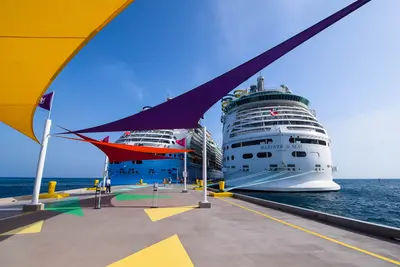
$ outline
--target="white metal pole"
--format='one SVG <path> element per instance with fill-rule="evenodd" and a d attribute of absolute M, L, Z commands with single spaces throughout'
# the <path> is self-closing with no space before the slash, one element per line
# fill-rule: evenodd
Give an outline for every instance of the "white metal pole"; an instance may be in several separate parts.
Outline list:
<path fill-rule="evenodd" d="M 184 193 L 188 192 L 187 189 L 187 152 L 184 152 L 184 169 L 183 173 L 184 183 L 184 189 L 181 191 Z M 185 137 L 185 150 L 187 146 L 186 145 L 187 140 Z"/>
<path fill-rule="evenodd" d="M 99 199 L 98 203 L 97 208 L 101 208 L 101 196 L 102 188 L 105 186 L 106 178 L 108 174 L 108 158 L 109 157 L 105 156 L 105 161 L 103 173 L 103 179 L 102 183 L 100 187 L 99 195 Z"/>
<path fill-rule="evenodd" d="M 103 175 L 103 186 L 105 185 L 106 179 L 109 175 L 108 174 L 108 166 L 109 160 L 107 156 L 105 156 L 105 161 Z"/>
<path fill-rule="evenodd" d="M 184 190 L 188 189 L 187 188 L 187 152 L 184 152 L 184 170 L 183 174 L 184 180 Z"/>
<path fill-rule="evenodd" d="M 203 203 L 207 203 L 208 202 L 207 199 L 207 139 L 206 130 L 206 126 L 204 126 L 203 129 L 203 194 L 204 200 L 203 198 Z"/>
<path fill-rule="evenodd" d="M 40 204 L 39 203 L 39 197 L 43 172 L 45 161 L 47 149 L 48 141 L 50 136 L 51 120 L 48 118 L 45 123 L 44 131 L 43 133 L 42 140 L 41 149 L 39 157 L 37 169 L 35 181 L 31 204 L 36 205 Z"/>

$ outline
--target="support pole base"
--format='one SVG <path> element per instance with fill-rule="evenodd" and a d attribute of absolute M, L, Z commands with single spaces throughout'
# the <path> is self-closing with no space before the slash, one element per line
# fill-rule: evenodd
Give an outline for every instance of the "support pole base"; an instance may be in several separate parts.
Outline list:
<path fill-rule="evenodd" d="M 181 192 L 184 193 L 188 193 L 188 190 L 183 189 Z"/>
<path fill-rule="evenodd" d="M 197 204 L 199 204 L 199 208 L 211 208 L 211 203 L 209 202 L 204 202 L 202 201 Z"/>
<path fill-rule="evenodd" d="M 28 212 L 44 210 L 44 204 L 42 203 L 38 203 L 40 204 L 29 204 L 23 205 L 23 212 Z"/>

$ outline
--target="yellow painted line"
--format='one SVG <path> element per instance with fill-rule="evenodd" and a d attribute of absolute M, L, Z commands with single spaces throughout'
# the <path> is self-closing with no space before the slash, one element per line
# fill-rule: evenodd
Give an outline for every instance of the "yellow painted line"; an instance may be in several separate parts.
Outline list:
<path fill-rule="evenodd" d="M 173 207 L 161 208 L 153 209 L 155 208 L 144 209 L 144 210 L 149 217 L 153 222 L 179 214 L 188 211 L 189 211 L 199 207 L 197 206 L 186 206 L 182 207 Z"/>
<path fill-rule="evenodd" d="M 274 221 L 278 222 L 291 227 L 302 231 L 321 238 L 332 242 L 343 246 L 357 251 L 366 254 L 380 259 L 400 266 L 400 261 L 394 260 L 366 250 L 348 244 L 329 237 L 323 235 L 301 227 L 284 221 L 271 216 L 252 209 L 243 206 L 227 200 L 226 199 L 218 198 L 220 200 L 241 208 L 248 211 L 252 212 L 267 218 Z"/>
<path fill-rule="evenodd" d="M 5 233 L 0 234 L 0 236 L 7 236 L 19 234 L 28 234 L 37 233 L 41 232 L 44 221 L 45 220 L 42 220 L 28 225 L 26 226 L 20 227 L 13 230 L 9 231 Z"/>
<path fill-rule="evenodd" d="M 23 212 L 23 213 L 12 216 L 7 217 L 3 218 L 0 218 L 0 221 L 14 218 L 30 214 L 31 213 L 33 213 L 33 211 L 29 212 Z"/>

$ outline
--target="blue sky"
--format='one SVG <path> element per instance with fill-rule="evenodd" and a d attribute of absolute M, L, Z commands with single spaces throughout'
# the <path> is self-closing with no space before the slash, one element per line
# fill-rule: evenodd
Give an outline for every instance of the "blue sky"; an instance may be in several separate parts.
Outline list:
<path fill-rule="evenodd" d="M 56 90 L 52 114 L 53 124 L 52 133 L 61 131 L 54 125 L 58 124 L 71 129 L 79 129 L 104 123 L 139 112 L 143 106 L 160 104 L 169 96 L 176 96 L 215 77 L 277 44 L 349 4 L 351 0 L 322 1 L 318 0 L 251 0 L 214 0 L 192 1 L 137 0 L 96 36 L 66 67 L 51 86 L 49 91 Z M 334 160 L 339 167 L 338 177 L 400 177 L 400 172 L 397 167 L 397 153 L 400 148 L 398 140 L 400 109 L 399 100 L 400 68 L 400 18 L 395 10 L 400 10 L 400 1 L 396 0 L 373 1 L 277 61 L 262 72 L 268 85 L 286 84 L 295 93 L 303 95 L 309 99 L 321 122 L 327 129 L 333 143 L 332 151 Z M 88 144 L 57 138 L 50 138 L 44 173 L 44 177 L 97 177 L 101 175 L 104 158 L 102 152 Z M 5 125 L 0 123 L 0 176 L 13 177 L 35 177 L 39 145 Z M 206 113 L 206 124 L 217 140 L 222 143 L 219 102 Z M 42 134 L 46 111 L 38 109 L 35 116 L 35 132 L 39 138 Z M 119 137 L 120 133 L 111 133 L 112 141 Z M 91 134 L 96 138 L 102 138 L 105 134 Z M 243 87 L 254 82 L 252 78 Z"/>

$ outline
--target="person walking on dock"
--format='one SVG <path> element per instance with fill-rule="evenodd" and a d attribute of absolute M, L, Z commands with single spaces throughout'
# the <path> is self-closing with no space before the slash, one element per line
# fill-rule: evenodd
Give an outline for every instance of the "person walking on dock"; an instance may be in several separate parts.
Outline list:
<path fill-rule="evenodd" d="M 111 181 L 109 177 L 108 177 L 106 181 L 106 193 L 111 193 Z"/>

